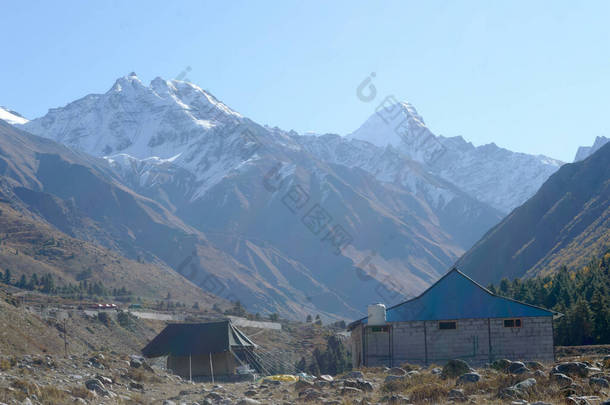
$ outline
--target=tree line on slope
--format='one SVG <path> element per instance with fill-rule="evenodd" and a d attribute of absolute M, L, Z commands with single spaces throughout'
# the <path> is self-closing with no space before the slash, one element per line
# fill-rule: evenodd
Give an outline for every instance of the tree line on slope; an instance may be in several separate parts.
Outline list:
<path fill-rule="evenodd" d="M 10 269 L 6 269 L 4 274 L 0 273 L 0 280 L 5 284 L 32 291 L 36 291 L 47 294 L 52 294 L 61 296 L 65 298 L 77 298 L 81 299 L 86 296 L 91 297 L 95 296 L 100 297 L 112 296 L 115 297 L 130 297 L 133 293 L 124 287 L 118 288 L 108 288 L 100 281 L 92 281 L 82 280 L 77 284 L 56 285 L 54 276 L 50 272 L 39 277 L 36 273 L 32 274 L 29 279 L 23 274 L 18 280 L 13 280 Z"/>
<path fill-rule="evenodd" d="M 610 344 L 610 249 L 602 257 L 591 260 L 588 264 L 577 270 L 572 271 L 564 267 L 553 275 L 522 280 L 517 278 L 511 282 L 506 278 L 501 281 L 498 286 L 491 285 L 489 289 L 496 294 L 557 311 L 565 315 L 555 321 L 554 327 L 555 341 L 556 345 L 573 345 Z"/>

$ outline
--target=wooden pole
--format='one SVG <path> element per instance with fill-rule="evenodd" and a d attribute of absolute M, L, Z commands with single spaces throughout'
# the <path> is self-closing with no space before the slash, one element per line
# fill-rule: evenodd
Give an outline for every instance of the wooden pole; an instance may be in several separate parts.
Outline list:
<path fill-rule="evenodd" d="M 212 354 L 210 351 L 209 356 L 210 365 L 211 373 L 212 383 L 214 383 L 214 378 L 213 365 L 212 358 Z"/>
<path fill-rule="evenodd" d="M 64 339 L 65 356 L 67 359 L 68 355 L 68 347 L 67 336 L 67 332 L 66 319 L 64 318 Z"/>
<path fill-rule="evenodd" d="M 192 381 L 192 366 L 191 355 L 189 352 L 189 379 L 191 383 Z"/>

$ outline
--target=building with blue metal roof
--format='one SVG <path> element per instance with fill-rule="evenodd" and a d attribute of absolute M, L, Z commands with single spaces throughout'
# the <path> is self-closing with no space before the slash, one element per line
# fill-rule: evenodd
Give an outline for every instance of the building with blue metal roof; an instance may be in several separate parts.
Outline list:
<path fill-rule="evenodd" d="M 387 309 L 379 304 L 369 307 L 369 316 L 352 323 L 348 327 L 351 331 L 353 366 L 395 366 L 406 362 L 423 364 L 440 363 L 459 357 L 474 365 L 480 365 L 497 359 L 554 361 L 552 319 L 560 314 L 549 310 L 496 295 L 461 272 L 454 268 L 419 296 Z"/>

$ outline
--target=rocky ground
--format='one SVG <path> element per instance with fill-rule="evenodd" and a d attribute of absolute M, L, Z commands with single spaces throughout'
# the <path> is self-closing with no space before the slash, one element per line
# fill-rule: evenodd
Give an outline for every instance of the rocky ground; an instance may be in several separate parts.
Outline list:
<path fill-rule="evenodd" d="M 501 360 L 480 369 L 472 369 L 464 361 L 454 360 L 441 367 L 432 366 L 424 368 L 408 365 L 392 368 L 373 368 L 355 371 L 336 377 L 322 376 L 313 381 L 281 382 L 262 379 L 252 382 L 230 383 L 192 383 L 170 374 L 158 365 L 150 365 L 139 357 L 109 352 L 65 357 L 46 355 L 12 357 L 6 356 L 0 357 L 0 403 L 13 404 L 190 404 L 215 404 L 238 405 L 273 404 L 283 405 L 304 403 L 323 404 L 438 404 L 442 403 L 575 404 L 610 404 L 610 356 L 591 357 L 548 365 L 533 362 L 525 363 Z"/>

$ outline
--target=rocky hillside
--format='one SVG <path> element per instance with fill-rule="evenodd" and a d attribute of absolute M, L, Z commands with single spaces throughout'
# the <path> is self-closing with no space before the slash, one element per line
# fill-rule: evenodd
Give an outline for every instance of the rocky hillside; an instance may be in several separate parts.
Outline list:
<path fill-rule="evenodd" d="M 610 247 L 610 144 L 607 144 L 585 160 L 576 163 L 564 165 L 559 171 L 550 177 L 535 195 L 493 228 L 462 257 L 459 262 L 460 268 L 475 279 L 483 283 L 498 282 L 502 277 L 515 278 L 553 272 L 563 265 L 571 267 L 582 265 L 591 257 L 598 257 Z"/>
<path fill-rule="evenodd" d="M 204 237 L 185 225 L 156 203 L 134 193 L 119 183 L 111 172 L 105 161 L 79 155 L 54 142 L 30 135 L 0 121 L 0 267 L 11 270 L 14 278 L 51 273 L 61 283 L 74 283 L 80 280 L 100 281 L 110 288 L 124 287 L 141 296 L 161 298 L 178 290 L 184 302 L 211 303 L 218 300 L 173 271 L 168 264 L 173 256 L 176 263 L 183 259 L 179 249 L 200 249 L 220 263 L 224 263 L 223 255 L 206 246 Z"/>

